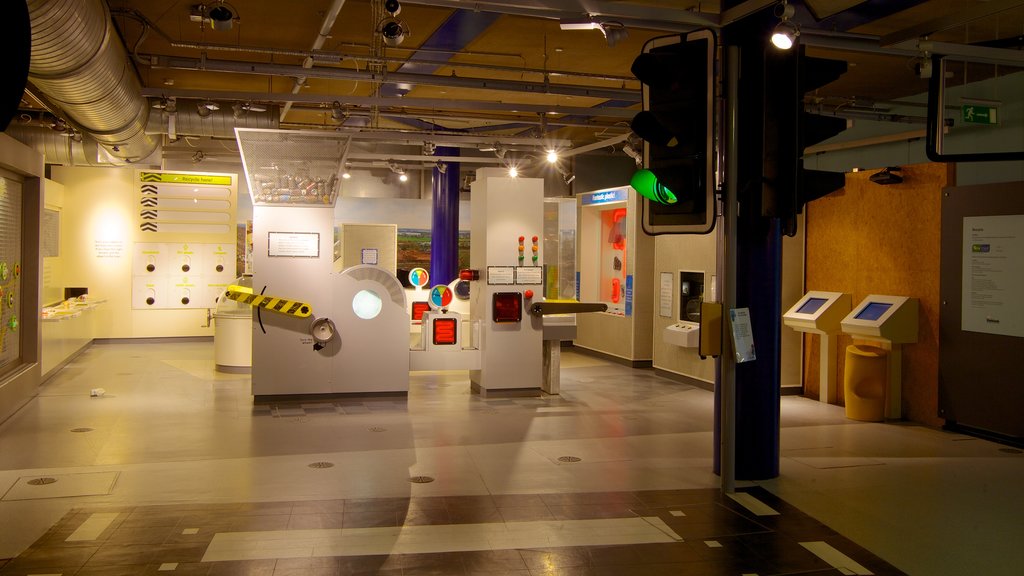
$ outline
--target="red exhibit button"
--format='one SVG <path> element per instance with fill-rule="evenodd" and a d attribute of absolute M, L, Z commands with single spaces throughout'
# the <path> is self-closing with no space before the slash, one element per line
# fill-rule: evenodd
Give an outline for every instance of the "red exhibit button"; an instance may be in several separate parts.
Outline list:
<path fill-rule="evenodd" d="M 534 295 L 533 291 L 531 289 L 527 289 L 524 293 L 524 297 L 527 299 L 532 299 Z"/>

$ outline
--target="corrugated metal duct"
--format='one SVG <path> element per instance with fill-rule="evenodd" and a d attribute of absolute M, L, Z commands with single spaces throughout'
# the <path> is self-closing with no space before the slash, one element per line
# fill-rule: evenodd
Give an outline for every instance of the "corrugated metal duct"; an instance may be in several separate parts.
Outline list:
<path fill-rule="evenodd" d="M 176 105 L 176 111 L 172 113 L 174 118 L 173 131 L 169 123 L 171 114 L 157 110 L 150 115 L 146 131 L 154 135 L 171 134 L 175 137 L 194 136 L 235 139 L 234 128 L 278 129 L 280 125 L 279 120 L 279 107 L 275 105 L 267 106 L 267 110 L 262 112 L 249 111 L 236 119 L 230 107 L 225 106 L 220 109 L 212 111 L 205 117 L 199 115 L 196 108 L 198 101 L 178 99 Z"/>
<path fill-rule="evenodd" d="M 104 0 L 27 0 L 32 28 L 32 46 L 29 80 L 54 102 L 82 129 L 86 131 L 114 156 L 133 162 L 146 158 L 156 149 L 159 140 L 145 133 L 149 110 L 146 99 L 141 96 L 141 86 L 120 38 L 113 30 L 109 10 Z"/>
<path fill-rule="evenodd" d="M 71 166 L 116 166 L 103 150 L 102 154 L 98 143 L 90 137 L 85 136 L 80 140 L 76 140 L 66 135 L 41 126 L 31 126 L 12 124 L 8 128 L 5 133 L 42 154 L 46 164 L 53 164 Z"/>

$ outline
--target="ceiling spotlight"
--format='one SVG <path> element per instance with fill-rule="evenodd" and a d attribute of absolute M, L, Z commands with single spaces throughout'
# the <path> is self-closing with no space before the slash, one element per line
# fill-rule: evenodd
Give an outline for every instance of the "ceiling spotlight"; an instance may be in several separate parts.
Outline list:
<path fill-rule="evenodd" d="M 614 21 L 609 21 L 600 24 L 599 28 L 606 40 L 609 47 L 613 47 L 620 41 L 628 38 L 628 32 L 624 25 L 620 22 Z"/>
<path fill-rule="evenodd" d="M 221 1 L 217 6 L 210 8 L 209 12 L 209 16 L 211 23 L 211 27 L 215 30 L 227 31 L 232 28 L 235 17 L 235 13 L 231 6 Z"/>
<path fill-rule="evenodd" d="M 518 171 L 515 166 L 511 166 L 508 170 L 508 176 L 512 178 L 517 178 L 518 176 Z"/>
<path fill-rule="evenodd" d="M 343 123 L 347 119 L 347 114 L 345 110 L 339 101 L 332 102 L 331 115 L 332 120 L 339 123 Z"/>
<path fill-rule="evenodd" d="M 166 98 L 160 98 L 152 100 L 151 108 L 158 109 L 162 110 L 167 108 L 168 102 Z"/>
<path fill-rule="evenodd" d="M 237 120 L 242 118 L 247 114 L 248 110 L 241 102 L 237 102 L 232 105 L 233 118 Z"/>
<path fill-rule="evenodd" d="M 635 163 L 638 168 L 642 167 L 643 161 L 642 155 L 629 143 L 626 143 L 623 147 L 622 151 L 628 156 L 633 159 Z"/>
<path fill-rule="evenodd" d="M 201 24 L 209 23 L 212 29 L 220 31 L 224 31 L 231 30 L 235 21 L 241 20 L 237 15 L 237 10 L 230 4 L 223 0 L 217 0 L 210 5 L 202 4 L 192 5 L 190 12 L 190 20 Z"/>
<path fill-rule="evenodd" d="M 205 153 L 201 150 L 198 150 L 192 155 L 191 159 L 193 163 L 199 163 L 203 161 L 206 157 Z"/>
<path fill-rule="evenodd" d="M 422 152 L 424 156 L 431 156 L 435 154 L 436 148 L 436 144 L 432 142 L 424 142 Z"/>
<path fill-rule="evenodd" d="M 547 151 L 546 155 L 546 159 L 548 163 L 553 164 L 558 161 L 558 155 L 556 151 L 552 149 Z"/>
<path fill-rule="evenodd" d="M 870 181 L 882 185 L 889 185 L 902 183 L 904 180 L 902 176 L 893 172 L 901 172 L 901 167 L 887 167 L 869 177 Z"/>
<path fill-rule="evenodd" d="M 445 174 L 447 170 L 447 164 L 441 161 L 437 161 L 435 164 L 435 168 L 436 168 L 439 174 Z"/>
<path fill-rule="evenodd" d="M 795 8 L 784 0 L 776 9 L 776 14 L 781 20 L 776 26 L 771 37 L 772 44 L 780 49 L 787 50 L 791 48 L 800 34 L 799 28 L 791 19 L 795 13 Z"/>
<path fill-rule="evenodd" d="M 410 33 L 409 29 L 405 22 L 392 16 L 382 20 L 378 26 L 378 32 L 382 35 L 384 42 L 387 46 L 394 47 L 399 46 Z"/>
<path fill-rule="evenodd" d="M 399 180 L 404 183 L 408 181 L 408 176 L 403 170 L 399 172 Z"/>
<path fill-rule="evenodd" d="M 219 110 L 219 106 L 216 102 L 210 101 L 205 101 L 203 102 L 197 103 L 196 107 L 198 115 L 203 118 L 209 117 L 214 110 Z"/>
<path fill-rule="evenodd" d="M 563 173 L 563 179 L 566 185 L 570 185 L 575 179 L 576 178 L 575 174 L 571 173 Z"/>

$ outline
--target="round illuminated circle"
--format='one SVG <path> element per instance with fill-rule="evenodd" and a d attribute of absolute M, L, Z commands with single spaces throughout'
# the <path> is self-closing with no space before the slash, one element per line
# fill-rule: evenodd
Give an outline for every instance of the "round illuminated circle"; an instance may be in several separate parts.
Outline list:
<path fill-rule="evenodd" d="M 558 153 L 554 150 L 549 150 L 546 155 L 546 159 L 548 163 L 555 164 L 558 160 Z"/>
<path fill-rule="evenodd" d="M 435 309 L 446 308 L 451 302 L 453 298 L 453 292 L 446 286 L 440 285 L 432 288 L 429 298 L 429 302 L 432 308 Z"/>
<path fill-rule="evenodd" d="M 423 288 L 429 283 L 429 274 L 426 269 L 418 267 L 412 269 L 409 274 L 409 282 L 414 286 L 418 288 Z"/>
<path fill-rule="evenodd" d="M 376 293 L 371 290 L 362 290 L 353 297 L 352 304 L 354 313 L 361 319 L 372 319 L 379 315 L 382 309 L 382 300 Z"/>

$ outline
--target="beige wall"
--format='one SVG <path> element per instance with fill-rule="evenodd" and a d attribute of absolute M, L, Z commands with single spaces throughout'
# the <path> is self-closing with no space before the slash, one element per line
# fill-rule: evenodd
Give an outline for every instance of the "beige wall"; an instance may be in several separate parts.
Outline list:
<path fill-rule="evenodd" d="M 62 268 L 60 274 L 65 285 L 88 287 L 90 295 L 107 300 L 97 321 L 96 338 L 109 338 L 213 336 L 213 327 L 208 325 L 206 309 L 155 310 L 133 310 L 132 305 L 132 270 L 133 244 L 138 241 L 155 242 L 174 241 L 169 238 L 151 239 L 142 237 L 136 222 L 137 204 L 133 168 L 56 167 L 52 168 L 52 178 L 64 185 L 64 201 L 61 244 Z M 102 255 L 97 250 L 97 242 L 119 242 L 122 247 L 118 256 Z M 181 239 L 190 242 L 224 242 L 225 238 L 193 237 Z M 233 233 L 228 241 L 234 245 Z"/>
<path fill-rule="evenodd" d="M 716 246 L 717 232 L 704 235 L 663 235 L 654 238 L 655 252 L 653 276 L 654 287 L 653 318 L 653 366 L 658 369 L 713 383 L 715 375 L 712 358 L 700 359 L 695 348 L 685 348 L 665 343 L 662 336 L 664 328 L 679 321 L 679 271 L 705 272 L 705 298 L 711 300 L 712 277 L 716 272 Z M 672 316 L 668 318 L 660 316 L 660 294 L 659 285 L 661 273 L 672 273 L 673 282 L 672 297 Z"/>

